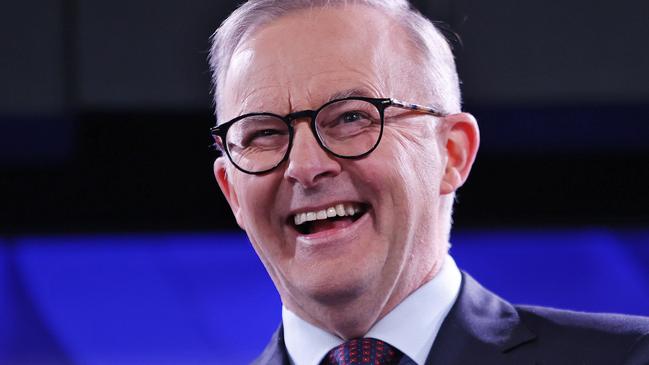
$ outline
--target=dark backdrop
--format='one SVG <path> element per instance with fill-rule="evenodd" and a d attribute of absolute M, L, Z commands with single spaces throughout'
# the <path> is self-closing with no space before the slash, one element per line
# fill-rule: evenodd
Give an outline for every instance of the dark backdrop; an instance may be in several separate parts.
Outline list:
<path fill-rule="evenodd" d="M 212 177 L 207 128 L 213 123 L 206 58 L 210 33 L 235 6 L 236 1 L 127 1 L 123 0 L 65 1 L 36 0 L 7 3 L 0 14 L 0 233 L 227 229 L 236 226 Z M 649 66 L 649 2 L 641 0 L 610 2 L 572 0 L 560 2 L 532 1 L 429 0 L 414 3 L 432 18 L 446 22 L 463 40 L 454 44 L 465 97 L 465 109 L 477 115 L 484 140 L 472 178 L 460 193 L 454 222 L 461 227 L 576 225 L 646 226 L 649 221 L 649 168 Z"/>

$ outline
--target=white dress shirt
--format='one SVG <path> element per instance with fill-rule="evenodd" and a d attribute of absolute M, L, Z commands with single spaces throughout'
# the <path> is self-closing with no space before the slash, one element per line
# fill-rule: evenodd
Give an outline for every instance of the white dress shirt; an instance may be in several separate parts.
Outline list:
<path fill-rule="evenodd" d="M 426 359 L 443 321 L 457 298 L 461 284 L 461 274 L 451 256 L 447 255 L 439 273 L 431 280 L 412 293 L 372 327 L 364 337 L 376 338 L 386 342 L 398 349 L 419 365 L 423 365 Z M 346 341 L 307 322 L 283 306 L 282 311 L 285 344 L 292 365 L 318 365 L 324 356 L 333 348 Z"/>

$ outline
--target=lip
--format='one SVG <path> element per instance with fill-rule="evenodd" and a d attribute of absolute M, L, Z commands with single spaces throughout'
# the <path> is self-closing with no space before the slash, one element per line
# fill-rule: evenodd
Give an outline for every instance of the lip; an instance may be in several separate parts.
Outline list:
<path fill-rule="evenodd" d="M 358 219 L 348 226 L 341 228 L 335 228 L 311 234 L 298 234 L 296 237 L 296 244 L 305 248 L 312 248 L 328 246 L 332 246 L 338 244 L 347 242 L 356 237 L 364 225 L 368 224 L 371 215 L 370 208 L 363 213 Z"/>

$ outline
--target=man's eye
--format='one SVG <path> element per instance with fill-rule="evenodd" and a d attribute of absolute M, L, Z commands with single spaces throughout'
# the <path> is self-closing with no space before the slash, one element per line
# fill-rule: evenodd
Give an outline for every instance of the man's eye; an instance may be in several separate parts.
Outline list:
<path fill-rule="evenodd" d="M 344 123 L 351 123 L 360 121 L 366 119 L 366 116 L 362 113 L 357 111 L 353 111 L 351 112 L 347 112 L 343 114 L 340 118 L 340 121 Z"/>
<path fill-rule="evenodd" d="M 279 134 L 279 131 L 272 129 L 265 129 L 263 130 L 257 131 L 253 134 L 252 138 L 264 137 L 271 136 Z"/>
<path fill-rule="evenodd" d="M 287 134 L 284 131 L 275 129 L 262 129 L 250 133 L 244 140 L 243 146 L 266 145 L 278 143 L 280 142 L 277 140 Z"/>

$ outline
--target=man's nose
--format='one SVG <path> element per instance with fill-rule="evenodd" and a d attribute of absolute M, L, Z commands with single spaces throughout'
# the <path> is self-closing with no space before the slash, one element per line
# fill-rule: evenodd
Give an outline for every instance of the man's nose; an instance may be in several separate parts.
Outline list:
<path fill-rule="evenodd" d="M 323 177 L 332 177 L 337 175 L 341 172 L 341 167 L 338 160 L 333 156 L 326 152 L 319 144 L 309 127 L 308 122 L 296 121 L 294 129 L 293 143 L 288 160 L 288 166 L 285 172 L 284 177 L 291 181 L 296 182 L 305 187 L 314 187 Z"/>

